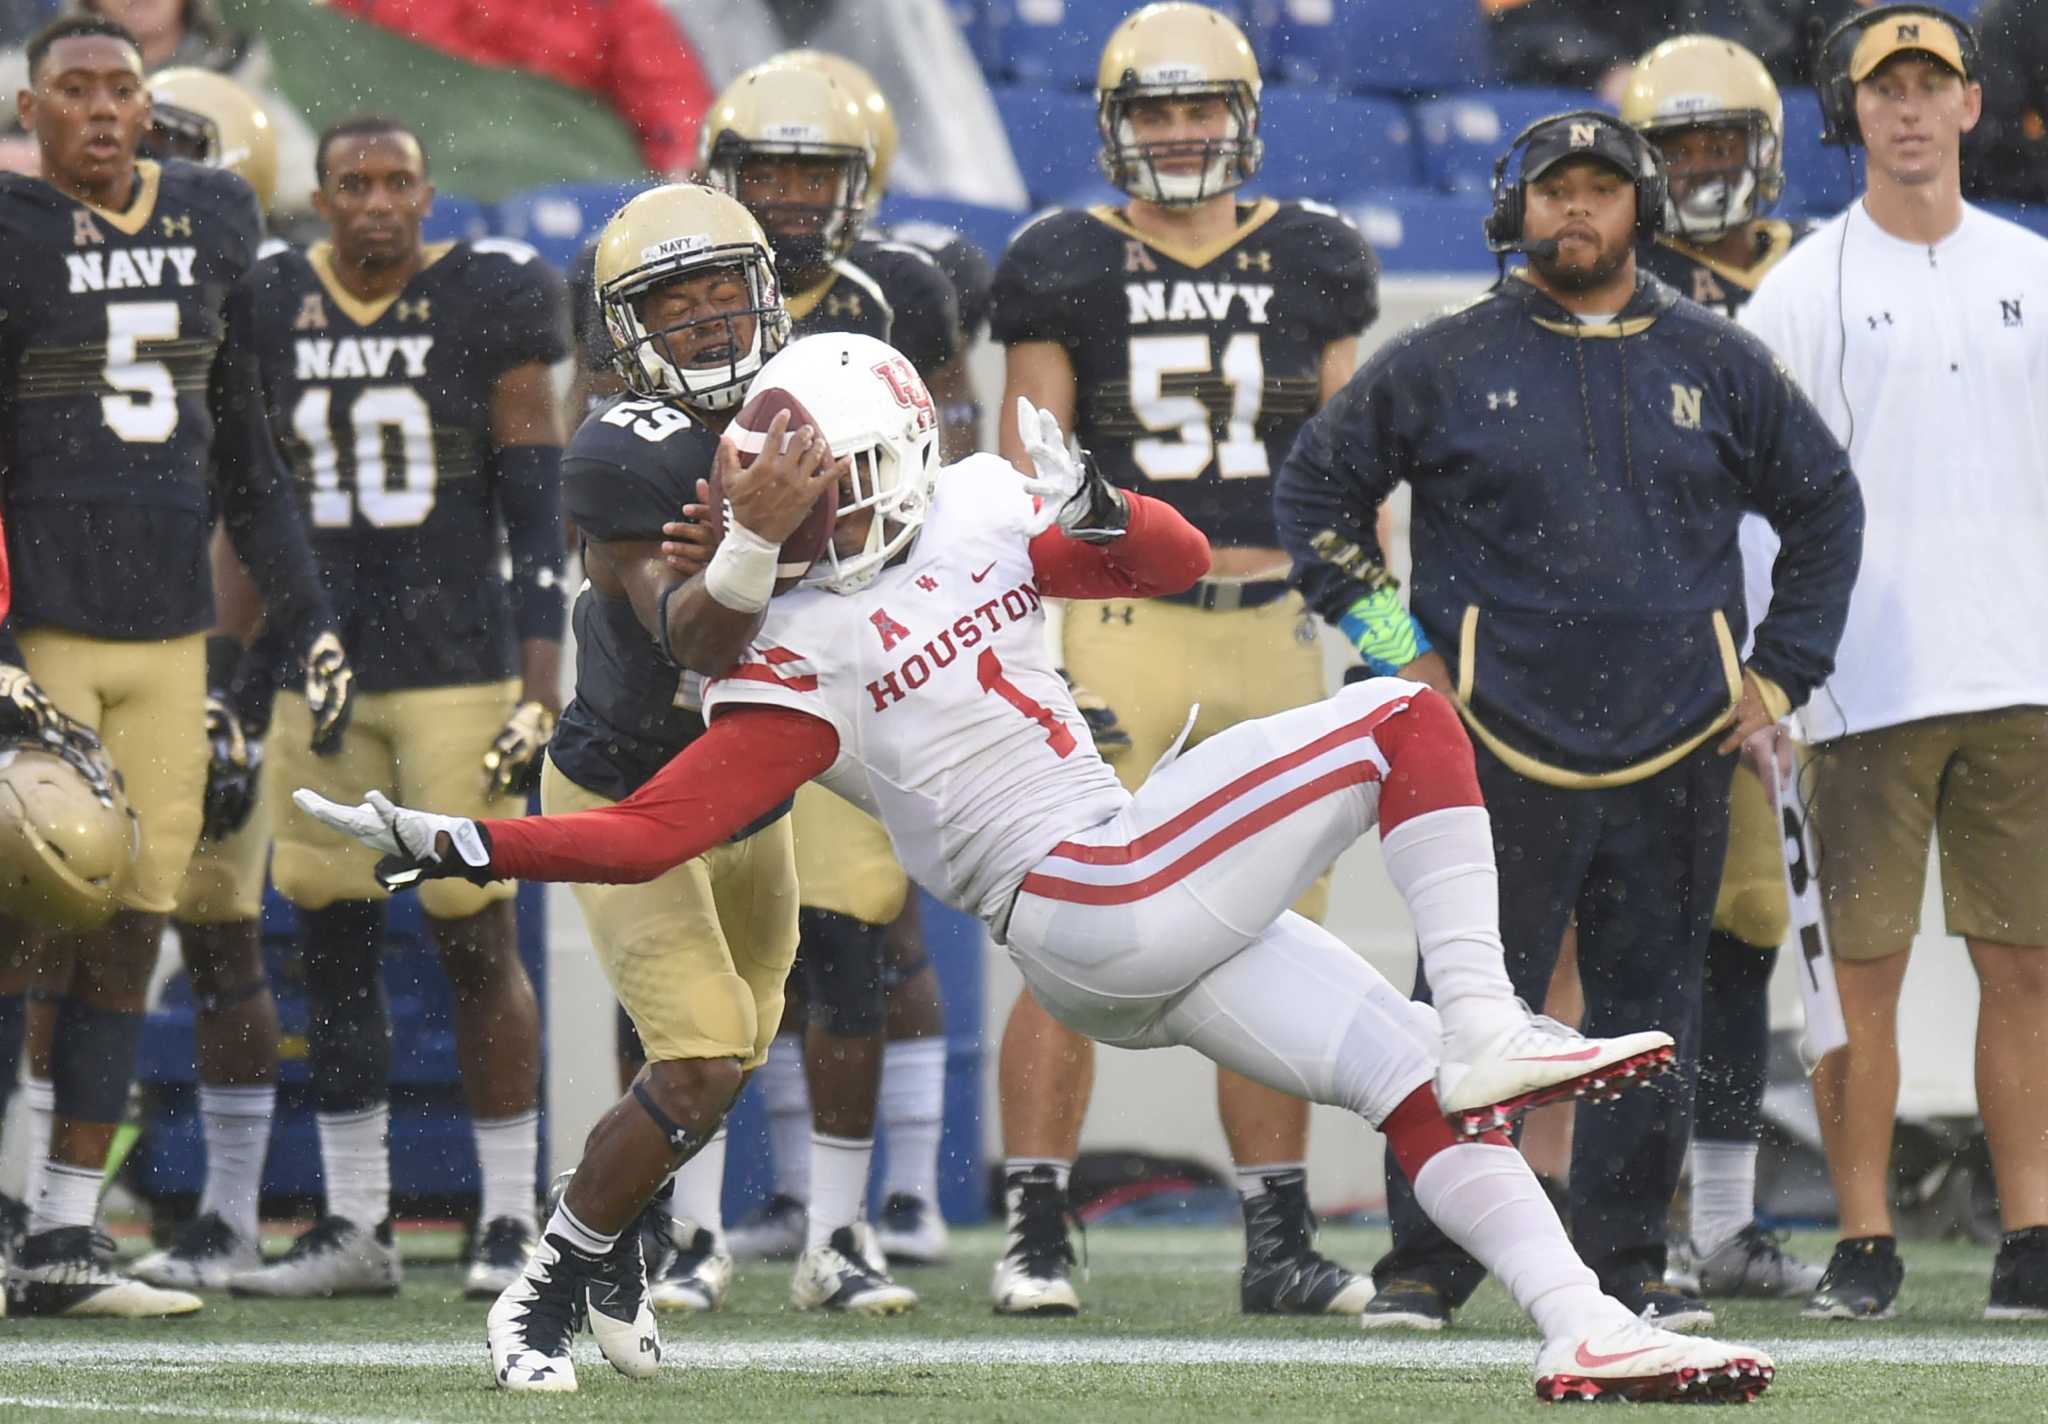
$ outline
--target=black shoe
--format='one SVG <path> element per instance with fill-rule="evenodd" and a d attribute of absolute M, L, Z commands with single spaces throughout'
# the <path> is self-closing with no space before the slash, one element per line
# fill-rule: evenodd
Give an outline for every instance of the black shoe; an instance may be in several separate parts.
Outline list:
<path fill-rule="evenodd" d="M 1240 1309 L 1253 1314 L 1358 1315 L 1374 1294 L 1370 1278 L 1341 1266 L 1312 1249 L 1317 1225 L 1307 1198 L 1304 1173 L 1299 1170 L 1265 1176 L 1266 1191 L 1243 1202 L 1246 1227 L 1246 1260 L 1241 1272 Z"/>
<path fill-rule="evenodd" d="M 1366 1305 L 1360 1315 L 1360 1326 L 1369 1329 L 1406 1329 L 1439 1332 L 1451 1323 L 1453 1311 L 1446 1292 L 1436 1284 L 1422 1279 L 1396 1277 L 1387 1281 Z"/>
<path fill-rule="evenodd" d="M 1605 1292 L 1650 1326 L 1674 1333 L 1684 1334 L 1710 1330 L 1714 1324 L 1714 1314 L 1697 1293 L 1659 1278 L 1622 1279 L 1605 1286 Z"/>
<path fill-rule="evenodd" d="M 537 1232 L 525 1222 L 509 1217 L 498 1217 L 486 1224 L 480 1232 L 474 1231 L 464 1258 L 467 1263 L 464 1287 L 465 1298 L 473 1300 L 495 1300 L 522 1272 L 537 1242 Z"/>
<path fill-rule="evenodd" d="M 1010 1223 L 1006 1251 L 995 1267 L 992 1284 L 993 1309 L 1000 1314 L 1077 1315 L 1081 1305 L 1071 1279 L 1076 1259 L 1068 1228 L 1081 1226 L 1051 1168 L 1036 1167 L 1007 1174 L 1004 1193 Z"/>
<path fill-rule="evenodd" d="M 21 1315 L 139 1318 L 187 1314 L 201 1309 L 201 1298 L 185 1291 L 161 1289 L 126 1275 L 116 1266 L 113 1240 L 88 1225 L 48 1230 L 26 1236 L 6 1271 L 7 1314 Z"/>
<path fill-rule="evenodd" d="M 1994 1265 L 1989 1300 L 1983 1318 L 1993 1321 L 2048 1320 L 2048 1226 L 2037 1226 L 2003 1235 Z"/>
<path fill-rule="evenodd" d="M 0 1267 L 17 1252 L 26 1236 L 30 1213 L 29 1204 L 0 1192 Z"/>
<path fill-rule="evenodd" d="M 1897 1253 L 1896 1239 L 1890 1236 L 1881 1236 L 1839 1240 L 1821 1281 L 1802 1314 L 1808 1318 L 1849 1320 L 1890 1319 L 1895 1313 L 1895 1303 L 1903 1280 L 1904 1266 Z"/>

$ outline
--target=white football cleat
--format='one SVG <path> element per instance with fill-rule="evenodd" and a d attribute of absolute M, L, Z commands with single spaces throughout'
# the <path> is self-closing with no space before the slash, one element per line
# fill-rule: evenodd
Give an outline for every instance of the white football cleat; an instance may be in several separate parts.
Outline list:
<path fill-rule="evenodd" d="M 889 1278 L 871 1226 L 863 1222 L 835 1230 L 825 1245 L 807 1249 L 797 1260 L 791 1288 L 791 1300 L 798 1310 L 820 1309 L 873 1316 L 890 1316 L 907 1312 L 919 1304 L 916 1293 Z"/>
<path fill-rule="evenodd" d="M 224 1291 L 233 1275 L 260 1268 L 263 1263 L 258 1243 L 234 1230 L 217 1212 L 208 1212 L 185 1223 L 176 1233 L 170 1246 L 143 1256 L 128 1269 L 131 1276 L 150 1285 L 189 1291 Z"/>
<path fill-rule="evenodd" d="M 154 1318 L 193 1313 L 203 1308 L 201 1298 L 186 1291 L 163 1289 L 127 1276 L 115 1267 L 113 1241 L 90 1226 L 55 1229 L 26 1236 L 8 1264 L 5 1283 L 6 1313 L 19 1316 L 59 1316 L 71 1318 Z"/>
<path fill-rule="evenodd" d="M 1036 1167 L 1008 1174 L 1005 1185 L 1006 1210 L 1010 1222 L 1005 1253 L 994 1268 L 991 1290 L 995 1313 L 1023 1315 L 1075 1315 L 1081 1307 L 1072 1279 L 1075 1255 L 1067 1227 L 1075 1220 L 1066 1195 L 1049 1167 Z"/>
<path fill-rule="evenodd" d="M 884 1202 L 876 1228 L 877 1239 L 885 1255 L 891 1262 L 925 1265 L 945 1263 L 950 1253 L 950 1240 L 947 1226 L 935 1203 L 907 1193 L 895 1193 Z"/>
<path fill-rule="evenodd" d="M 1770 1355 L 1753 1347 L 1728 1345 L 1709 1339 L 1678 1335 L 1633 1321 L 1580 1337 L 1547 1342 L 1539 1352 L 1534 1375 L 1535 1394 L 1545 1402 L 1588 1402 L 1593 1401 L 1733 1403 L 1751 1402 L 1766 1390 L 1776 1374 Z"/>
<path fill-rule="evenodd" d="M 227 1287 L 237 1297 L 297 1298 L 328 1298 L 344 1296 L 387 1296 L 397 1294 L 402 1280 L 402 1266 L 394 1244 L 389 1218 L 369 1232 L 348 1219 L 332 1215 L 321 1218 L 295 1241 L 285 1255 L 266 1265 L 231 1276 Z"/>
<path fill-rule="evenodd" d="M 630 1228 L 590 1275 L 587 1290 L 587 1321 L 607 1361 L 620 1373 L 632 1379 L 652 1378 L 660 1369 L 662 1349 L 649 1292 L 640 1233 Z"/>
<path fill-rule="evenodd" d="M 651 1297 L 654 1308 L 662 1311 L 707 1312 L 720 1308 L 730 1288 L 735 1268 L 733 1255 L 717 1243 L 711 1232 L 686 1219 L 675 1219 L 668 1233 L 675 1243 L 664 1260 L 651 1274 Z"/>
<path fill-rule="evenodd" d="M 579 1388 L 571 1348 L 585 1310 L 585 1295 L 597 1263 L 575 1252 L 558 1237 L 544 1234 L 522 1273 L 498 1298 L 487 1316 L 487 1337 L 494 1379 L 499 1387 L 513 1391 L 572 1392 Z"/>
<path fill-rule="evenodd" d="M 537 1232 L 529 1223 L 508 1216 L 493 1219 L 478 1232 L 471 1246 L 464 1282 L 464 1297 L 471 1300 L 494 1299 L 510 1286 L 523 1269 L 534 1248 Z"/>
<path fill-rule="evenodd" d="M 1671 1067 L 1675 1056 L 1672 1037 L 1654 1030 L 1608 1039 L 1590 1039 L 1549 1017 L 1533 1015 L 1484 1042 L 1467 1045 L 1446 1034 L 1436 1091 L 1444 1115 L 1468 1138 L 1507 1126 L 1529 1109 L 1571 1098 L 1605 1101 Z"/>

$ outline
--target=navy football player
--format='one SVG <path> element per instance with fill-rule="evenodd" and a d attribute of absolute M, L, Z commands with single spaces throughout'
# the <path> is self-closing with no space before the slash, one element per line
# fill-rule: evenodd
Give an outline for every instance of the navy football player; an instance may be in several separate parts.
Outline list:
<path fill-rule="evenodd" d="M 433 787 L 441 796 L 515 815 L 534 786 L 559 703 L 562 620 L 559 433 L 549 366 L 566 354 L 567 322 L 560 279 L 526 246 L 497 240 L 427 244 L 420 234 L 434 195 L 420 138 L 396 119 L 368 116 L 330 126 L 319 144 L 316 203 L 331 239 L 264 259 L 238 294 L 253 309 L 264 393 L 282 451 L 293 471 L 325 579 L 361 659 L 357 714 L 336 756 L 315 763 L 299 753 L 310 708 L 290 694 L 276 704 L 280 749 L 266 769 L 285 786 Z M 384 896 L 357 845 L 280 806 L 272 871 L 278 890 L 303 913 L 309 1033 L 327 1204 L 324 1215 L 279 1261 L 230 1277 L 234 1294 L 295 1297 L 392 1292 L 402 1271 L 389 1229 L 389 1017 L 383 994 Z M 464 1291 L 493 1297 L 513 1278 L 535 1238 L 539 1020 L 532 986 L 518 957 L 511 885 L 423 894 L 427 923 L 452 991 L 455 1038 L 480 1167 L 481 1205 Z"/>
<path fill-rule="evenodd" d="M 207 550 L 216 510 L 262 591 L 280 636 L 307 666 L 307 742 L 330 745 L 346 721 L 350 672 L 264 419 L 246 316 L 229 295 L 255 258 L 263 223 L 249 185 L 226 171 L 137 158 L 151 108 L 136 39 L 115 23 L 82 15 L 54 22 L 29 44 L 30 84 L 16 103 L 39 148 L 43 179 L 0 175 L 0 226 L 10 258 L 0 269 L 0 463 L 7 467 L 6 512 L 15 597 L 11 618 L 26 670 L 58 709 L 98 732 L 125 779 L 138 830 L 137 856 L 111 923 L 88 934 L 39 938 L 34 971 L 38 996 L 55 1004 L 49 1045 L 51 1137 L 32 1203 L 28 1236 L 8 1269 L 9 1306 L 23 1313 L 136 1316 L 191 1312 L 199 1299 L 137 1282 L 116 1271 L 95 1224 L 102 1172 L 126 1104 L 158 942 L 199 832 L 207 763 L 204 633 L 214 623 Z"/>
<path fill-rule="evenodd" d="M 1673 1271 L 1693 1273 L 1702 1296 L 1806 1297 L 1819 1284 L 1822 1268 L 1790 1256 L 1755 1219 L 1756 1166 L 1769 1043 L 1768 990 L 1778 951 L 1790 928 L 1779 825 L 1764 785 L 1744 759 L 1733 779 L 1729 841 L 1706 958 L 1694 1139 L 1690 1151 L 1690 1240 L 1674 1252 Z M 1718 37 L 1689 34 L 1660 43 L 1637 63 L 1622 99 L 1621 114 L 1658 149 L 1670 178 L 1665 232 L 1638 245 L 1638 263 L 1703 306 L 1732 317 L 1808 228 L 1768 215 L 1783 189 L 1784 103 L 1764 65 L 1745 48 Z"/>
<path fill-rule="evenodd" d="M 1287 582 L 1288 560 L 1277 544 L 1269 478 L 1302 424 L 1352 373 L 1358 335 L 1376 314 L 1376 265 L 1365 243 L 1343 218 L 1310 205 L 1238 198 L 1259 165 L 1259 71 L 1246 39 L 1226 18 L 1198 4 L 1155 4 L 1137 12 L 1115 30 L 1101 57 L 1097 91 L 1104 170 L 1128 203 L 1045 213 L 1015 236 L 995 275 L 991 333 L 1008 348 L 1002 452 L 1021 463 L 1023 448 L 1009 413 L 1021 394 L 1074 431 L 1114 482 L 1166 500 L 1207 534 L 1216 553 L 1211 577 L 1173 598 L 1091 604 L 1064 629 L 1066 664 L 1076 683 L 1099 692 L 1120 715 L 1133 744 L 1114 764 L 1133 785 L 1174 742 L 1190 704 L 1201 704 L 1195 737 L 1324 696 L 1319 636 Z M 1056 1022 L 1027 991 L 1019 996 L 1003 1040 L 1000 1069 L 1010 1241 L 993 1279 L 996 1310 L 1017 1313 L 1076 1311 L 1065 1192 L 1093 1078 L 1093 1044 Z M 1373 1292 L 1369 1281 L 1315 1253 L 1305 1179 L 1308 1105 L 1220 1071 L 1218 1105 L 1238 1171 L 1248 1233 L 1240 1301 L 1247 1312 L 1359 1313 Z M 1321 882 L 1297 909 L 1318 919 L 1328 898 Z"/>

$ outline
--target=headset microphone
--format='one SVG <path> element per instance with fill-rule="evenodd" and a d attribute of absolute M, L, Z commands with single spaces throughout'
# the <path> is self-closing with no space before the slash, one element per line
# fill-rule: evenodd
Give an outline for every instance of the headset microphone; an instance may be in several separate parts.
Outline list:
<path fill-rule="evenodd" d="M 1538 239 L 1536 240 L 1520 240 L 1506 244 L 1497 251 L 1523 254 L 1536 260 L 1547 261 L 1555 259 L 1559 251 L 1560 244 L 1554 239 Z"/>

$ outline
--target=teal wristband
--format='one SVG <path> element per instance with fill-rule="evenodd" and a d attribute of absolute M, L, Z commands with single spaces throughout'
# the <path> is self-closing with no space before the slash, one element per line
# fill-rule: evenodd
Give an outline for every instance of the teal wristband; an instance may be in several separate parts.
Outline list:
<path fill-rule="evenodd" d="M 1389 676 L 1433 648 L 1425 633 L 1400 600 L 1398 588 L 1391 583 L 1356 600 L 1336 624 L 1357 649 L 1365 663 L 1376 675 Z"/>

